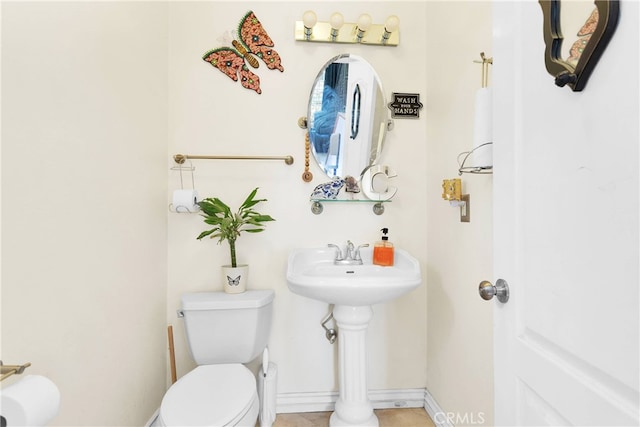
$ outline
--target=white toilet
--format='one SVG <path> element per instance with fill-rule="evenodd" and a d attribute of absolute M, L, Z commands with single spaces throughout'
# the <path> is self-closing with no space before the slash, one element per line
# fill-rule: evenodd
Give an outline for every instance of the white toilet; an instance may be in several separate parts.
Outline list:
<path fill-rule="evenodd" d="M 255 426 L 260 409 L 255 375 L 243 364 L 250 362 L 260 355 L 266 347 L 269 337 L 272 315 L 273 290 L 249 290 L 239 294 L 229 294 L 221 292 L 190 293 L 183 295 L 181 312 L 184 317 L 185 330 L 191 356 L 198 366 L 182 377 L 168 389 L 162 401 L 157 421 L 164 426 Z"/>

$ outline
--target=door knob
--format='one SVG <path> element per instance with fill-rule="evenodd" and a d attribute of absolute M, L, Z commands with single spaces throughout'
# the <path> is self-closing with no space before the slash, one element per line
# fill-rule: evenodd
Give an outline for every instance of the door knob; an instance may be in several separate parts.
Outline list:
<path fill-rule="evenodd" d="M 509 289 L 508 285 L 506 281 L 502 279 L 497 279 L 495 287 L 491 282 L 487 281 L 483 281 L 479 284 L 479 288 L 478 290 L 481 297 L 485 300 L 491 300 L 494 296 L 497 296 L 498 301 L 502 303 L 506 303 L 509 298 Z"/>

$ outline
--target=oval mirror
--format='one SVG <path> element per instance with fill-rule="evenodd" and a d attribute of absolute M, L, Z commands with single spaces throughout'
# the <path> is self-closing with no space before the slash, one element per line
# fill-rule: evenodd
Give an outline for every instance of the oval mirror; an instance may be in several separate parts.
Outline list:
<path fill-rule="evenodd" d="M 311 149 L 317 163 L 328 177 L 339 177 L 352 176 L 358 178 L 366 168 L 374 164 L 380 155 L 387 128 L 388 114 L 380 79 L 370 64 L 358 56 L 347 54 L 342 54 L 331 59 L 318 73 L 310 93 L 307 115 L 307 124 Z"/>

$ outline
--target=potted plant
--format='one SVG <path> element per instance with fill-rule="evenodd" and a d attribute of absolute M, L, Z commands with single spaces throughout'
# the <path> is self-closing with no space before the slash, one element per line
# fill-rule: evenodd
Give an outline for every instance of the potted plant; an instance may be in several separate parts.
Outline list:
<path fill-rule="evenodd" d="M 270 216 L 258 213 L 253 208 L 259 203 L 268 200 L 255 198 L 259 188 L 255 188 L 244 201 L 237 211 L 233 213 L 230 208 L 218 198 L 206 198 L 198 203 L 202 211 L 205 223 L 214 227 L 204 231 L 197 237 L 198 241 L 207 236 L 211 238 L 218 238 L 218 245 L 226 240 L 229 244 L 231 265 L 222 265 L 224 290 L 229 293 L 240 293 L 245 291 L 248 277 L 248 265 L 242 265 L 238 266 L 236 252 L 236 241 L 242 232 L 253 233 L 263 232 L 266 222 L 276 220 Z"/>

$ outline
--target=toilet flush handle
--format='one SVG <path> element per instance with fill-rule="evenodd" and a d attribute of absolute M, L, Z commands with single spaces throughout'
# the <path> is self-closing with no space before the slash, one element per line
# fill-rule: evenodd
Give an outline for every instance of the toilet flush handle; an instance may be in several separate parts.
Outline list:
<path fill-rule="evenodd" d="M 177 317 L 179 318 L 183 318 L 184 316 L 184 311 L 180 309 L 179 309 L 175 312 L 177 312 Z"/>

